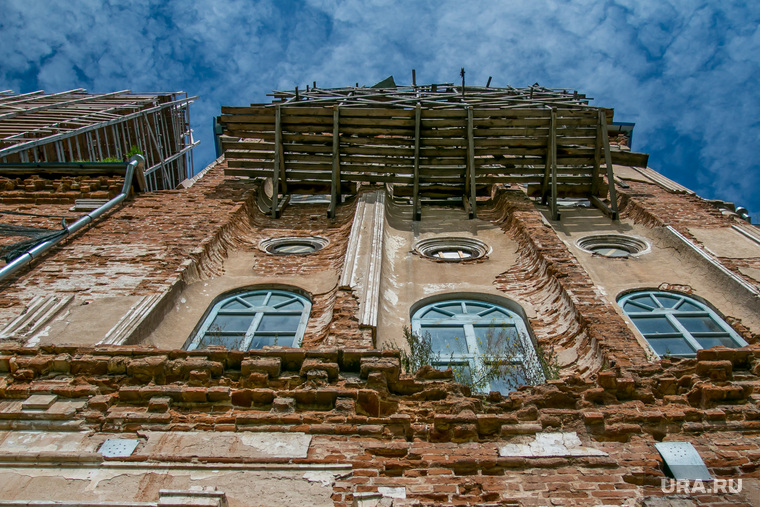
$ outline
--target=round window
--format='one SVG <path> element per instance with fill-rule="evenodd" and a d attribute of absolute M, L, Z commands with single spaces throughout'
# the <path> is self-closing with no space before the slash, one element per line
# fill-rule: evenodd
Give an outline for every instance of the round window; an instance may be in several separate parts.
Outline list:
<path fill-rule="evenodd" d="M 261 242 L 259 247 L 267 253 L 281 255 L 301 255 L 313 253 L 323 248 L 328 244 L 328 240 L 320 237 L 285 237 L 281 238 L 273 238 Z"/>
<path fill-rule="evenodd" d="M 484 256 L 488 253 L 489 249 L 487 245 L 481 241 L 470 238 L 454 237 L 443 237 L 441 238 L 433 238 L 422 240 L 416 243 L 415 250 L 423 256 L 433 259 L 450 262 L 454 262 L 479 258 Z"/>
<path fill-rule="evenodd" d="M 640 255 L 646 253 L 650 250 L 649 244 L 645 241 L 631 236 L 615 234 L 605 234 L 599 235 L 587 236 L 577 241 L 577 245 L 582 249 L 590 253 L 608 257 L 613 257 L 622 258 Z"/>

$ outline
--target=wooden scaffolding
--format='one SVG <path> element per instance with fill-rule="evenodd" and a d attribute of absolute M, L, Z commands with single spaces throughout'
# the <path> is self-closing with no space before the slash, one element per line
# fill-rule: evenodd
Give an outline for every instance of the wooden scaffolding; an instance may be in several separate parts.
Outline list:
<path fill-rule="evenodd" d="M 84 162 L 113 162 L 127 159 L 130 154 L 141 153 L 146 159 L 145 182 L 148 190 L 173 189 L 182 181 L 194 174 L 192 148 L 197 145 L 190 127 L 189 106 L 197 97 L 189 97 L 185 92 L 134 94 L 127 90 L 103 94 L 88 94 L 82 88 L 48 95 L 41 91 L 15 95 L 10 91 L 0 91 L 0 175 L 11 176 L 28 172 L 31 165 L 43 172 L 52 167 L 56 173 L 76 173 L 82 169 L 77 165 Z"/>
<path fill-rule="evenodd" d="M 563 197 L 586 197 L 612 217 L 618 217 L 612 167 L 607 125 L 612 121 L 613 110 L 589 106 L 587 97 L 574 91 L 549 89 L 536 85 L 526 88 L 459 87 L 448 83 L 430 85 L 381 88 L 353 87 L 334 89 L 307 88 L 306 92 L 275 91 L 272 104 L 254 104 L 249 107 L 223 107 L 219 123 L 223 126 L 222 146 L 228 162 L 227 175 L 271 178 L 273 185 L 271 213 L 277 217 L 282 201 L 292 193 L 330 193 L 329 216 L 333 216 L 342 195 L 351 194 L 359 183 L 385 183 L 392 186 L 394 195 L 409 195 L 413 203 L 415 220 L 421 217 L 421 201 L 432 198 L 459 197 L 472 217 L 476 216 L 477 196 L 486 193 L 492 184 L 522 184 L 531 195 L 541 196 L 555 219 L 559 218 L 557 199 Z"/>

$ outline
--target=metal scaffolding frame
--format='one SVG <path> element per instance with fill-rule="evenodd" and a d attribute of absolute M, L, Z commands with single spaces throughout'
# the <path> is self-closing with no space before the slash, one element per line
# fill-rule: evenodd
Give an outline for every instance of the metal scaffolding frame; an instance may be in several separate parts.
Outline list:
<path fill-rule="evenodd" d="M 10 91 L 0 91 L 0 164 L 8 166 L 21 164 L 95 162 L 123 160 L 136 152 L 142 153 L 146 160 L 145 179 L 147 190 L 172 189 L 194 174 L 192 149 L 200 143 L 194 140 L 190 125 L 189 106 L 198 97 L 190 97 L 184 92 L 134 94 L 127 90 L 101 94 L 88 94 L 82 88 L 50 94 L 39 91 L 16 95 Z"/>

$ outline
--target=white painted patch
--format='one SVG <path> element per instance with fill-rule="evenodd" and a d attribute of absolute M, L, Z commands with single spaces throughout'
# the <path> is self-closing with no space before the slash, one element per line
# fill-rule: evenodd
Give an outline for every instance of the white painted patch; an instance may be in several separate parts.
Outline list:
<path fill-rule="evenodd" d="M 504 457 L 512 456 L 515 457 L 550 457 L 573 456 L 608 456 L 608 454 L 595 448 L 583 446 L 576 432 L 549 432 L 536 434 L 534 441 L 526 444 L 507 444 L 499 449 L 499 456 Z"/>
<path fill-rule="evenodd" d="M 384 497 L 399 499 L 406 499 L 406 491 L 405 487 L 378 487 L 378 492 Z"/>
<path fill-rule="evenodd" d="M 323 471 L 311 471 L 304 474 L 303 478 L 310 482 L 321 483 L 321 485 L 327 487 L 332 485 L 335 480 L 335 474 L 331 472 Z"/>

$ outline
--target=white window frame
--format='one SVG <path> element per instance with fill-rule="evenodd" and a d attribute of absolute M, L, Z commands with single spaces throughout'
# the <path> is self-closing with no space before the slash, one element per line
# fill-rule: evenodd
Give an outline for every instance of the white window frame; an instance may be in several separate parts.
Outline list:
<path fill-rule="evenodd" d="M 284 311 L 280 309 L 297 301 L 303 305 L 300 314 L 299 322 L 295 333 L 289 332 L 282 332 L 286 335 L 282 342 L 277 342 L 278 346 L 300 347 L 311 310 L 311 303 L 306 297 L 290 291 L 271 289 L 257 289 L 231 294 L 219 300 L 209 309 L 200 326 L 186 346 L 186 350 L 194 350 L 199 348 L 204 338 L 209 331 L 218 315 L 251 316 L 251 321 L 246 331 L 227 332 L 223 330 L 217 332 L 223 336 L 238 336 L 242 339 L 241 346 L 236 350 L 249 351 L 254 338 L 265 336 L 277 336 L 279 332 L 273 331 L 265 332 L 258 329 L 265 315 L 287 314 L 296 315 L 298 312 L 292 310 Z M 243 298 L 264 294 L 264 302 L 260 305 L 253 305 Z M 290 299 L 276 304 L 269 304 L 273 295 L 283 296 Z M 223 307 L 234 301 L 247 307 L 243 309 L 227 309 Z"/>
<path fill-rule="evenodd" d="M 638 291 L 627 294 L 618 299 L 618 304 L 625 314 L 630 318 L 636 329 L 645 339 L 651 350 L 658 358 L 667 355 L 678 357 L 696 357 L 697 351 L 704 348 L 696 339 L 701 338 L 708 338 L 729 337 L 737 347 L 747 346 L 747 342 L 743 339 L 715 312 L 703 303 L 696 299 L 680 293 L 654 290 L 652 291 Z M 687 346 L 692 349 L 694 353 L 658 353 L 651 339 L 669 338 L 682 339 Z M 664 318 L 675 329 L 671 332 L 662 332 L 644 333 L 636 323 L 635 318 Z M 689 331 L 679 319 L 685 317 L 708 318 L 723 331 L 705 332 Z M 666 296 L 670 298 L 681 299 L 671 307 L 662 304 L 657 296 Z M 679 310 L 685 303 L 693 305 L 700 310 Z M 654 307 L 650 308 L 638 300 L 647 298 Z M 638 307 L 640 311 L 633 312 L 626 309 L 626 305 Z"/>
<path fill-rule="evenodd" d="M 461 327 L 467 347 L 467 352 L 453 351 L 447 355 L 442 354 L 439 360 L 433 361 L 432 366 L 440 368 L 457 364 L 466 365 L 475 373 L 478 369 L 480 352 L 475 328 L 513 328 L 524 352 L 509 359 L 514 364 L 529 361 L 532 365 L 532 371 L 540 372 L 539 384 L 545 381 L 542 368 L 523 318 L 515 312 L 501 305 L 482 300 L 469 298 L 452 298 L 429 303 L 417 309 L 412 316 L 412 332 L 423 339 L 428 332 L 431 339 L 436 341 L 435 328 L 446 328 Z M 462 306 L 462 313 L 453 313 L 441 307 L 460 302 Z M 432 310 L 448 316 L 446 317 L 425 317 Z M 489 384 L 482 389 L 486 392 L 495 389 Z M 477 305 L 479 311 L 475 306 L 471 308 L 467 305 Z M 506 318 L 498 313 L 507 314 Z"/>

